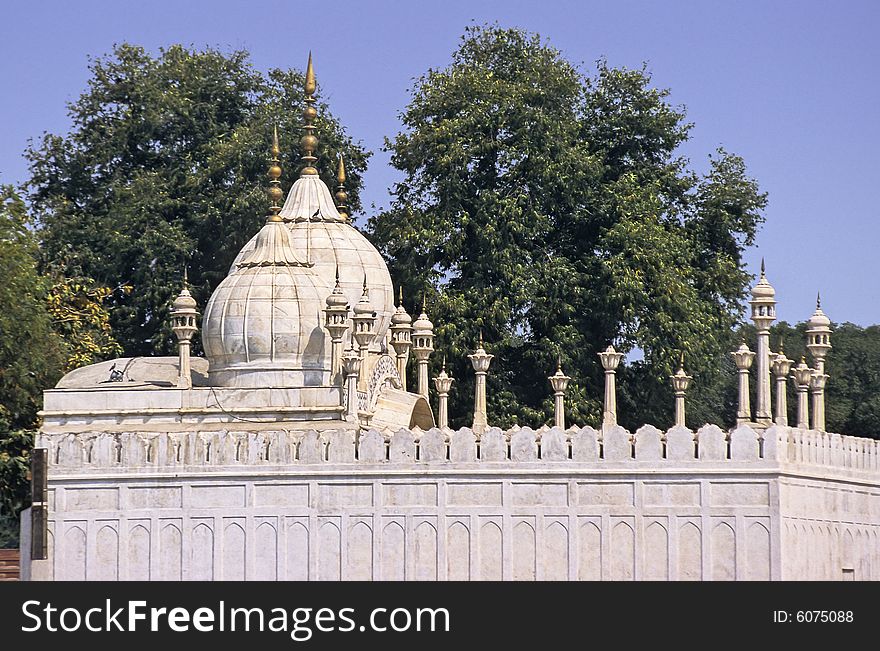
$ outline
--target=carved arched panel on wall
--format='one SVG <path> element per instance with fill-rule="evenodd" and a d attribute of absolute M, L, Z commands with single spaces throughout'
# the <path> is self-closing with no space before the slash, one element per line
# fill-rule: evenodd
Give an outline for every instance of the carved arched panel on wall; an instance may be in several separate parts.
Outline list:
<path fill-rule="evenodd" d="M 244 580 L 246 570 L 245 566 L 246 560 L 246 543 L 244 530 L 239 522 L 228 523 L 224 531 L 223 550 L 223 580 Z"/>
<path fill-rule="evenodd" d="M 161 527 L 159 542 L 159 574 L 160 580 L 179 581 L 182 577 L 182 541 L 181 530 L 176 525 L 168 523 Z M 210 554 L 214 553 L 211 545 Z"/>
<path fill-rule="evenodd" d="M 96 580 L 115 581 L 118 577 L 119 543 L 119 535 L 112 525 L 96 523 L 99 528 L 96 537 L 95 562 L 89 578 Z"/>
<path fill-rule="evenodd" d="M 660 521 L 653 521 L 646 527 L 644 535 L 645 555 L 644 573 L 643 580 L 668 580 L 669 548 L 667 528 Z"/>
<path fill-rule="evenodd" d="M 504 556 L 503 551 L 502 533 L 499 525 L 492 521 L 485 521 L 479 530 L 480 580 L 501 580 Z"/>
<path fill-rule="evenodd" d="M 470 580 L 470 533 L 466 524 L 460 521 L 450 523 L 447 533 L 447 580 Z"/>
<path fill-rule="evenodd" d="M 190 565 L 191 572 L 189 579 L 194 580 L 202 580 L 209 581 L 214 579 L 214 533 L 207 523 L 202 522 L 195 525 L 192 532 L 192 543 Z"/>
<path fill-rule="evenodd" d="M 720 522 L 713 527 L 711 535 L 711 554 L 712 580 L 736 580 L 736 550 L 734 530 L 727 522 Z"/>
<path fill-rule="evenodd" d="M 357 521 L 350 526 L 347 542 L 347 555 L 346 580 L 373 580 L 373 534 L 370 524 L 364 521 Z"/>
<path fill-rule="evenodd" d="M 395 520 L 386 524 L 382 532 L 381 579 L 386 580 L 401 581 L 405 579 L 405 562 L 406 558 L 405 533 L 403 525 Z"/>
<path fill-rule="evenodd" d="M 59 565 L 60 580 L 85 580 L 86 576 L 86 535 L 84 530 L 78 526 L 70 526 L 65 533 L 63 541 L 65 562 Z"/>
<path fill-rule="evenodd" d="M 698 581 L 702 579 L 702 541 L 700 529 L 694 522 L 686 522 L 679 528 L 678 537 L 678 580 L 685 580 Z"/>
<path fill-rule="evenodd" d="M 286 576 L 288 580 L 297 581 L 309 580 L 309 533 L 305 523 L 298 521 L 288 522 L 287 530 Z"/>
<path fill-rule="evenodd" d="M 624 521 L 620 521 L 612 526 L 611 533 L 610 558 L 610 580 L 634 580 L 634 532 L 632 526 Z"/>
<path fill-rule="evenodd" d="M 543 549 L 540 553 L 544 575 L 542 579 L 559 581 L 567 580 L 569 576 L 569 539 L 567 525 L 560 521 L 553 521 L 545 528 Z"/>
<path fill-rule="evenodd" d="M 150 546 L 150 540 L 151 536 L 146 524 L 137 524 L 130 529 L 128 539 L 128 580 L 150 580 L 150 563 L 151 559 Z"/>
<path fill-rule="evenodd" d="M 265 521 L 257 525 L 255 533 L 254 556 L 254 579 L 259 580 L 277 580 L 277 531 L 273 522 Z"/>
<path fill-rule="evenodd" d="M 533 581 L 536 577 L 536 539 L 535 530 L 530 522 L 523 520 L 516 523 L 513 528 L 513 550 L 512 554 L 513 568 L 513 579 L 519 581 Z"/>
<path fill-rule="evenodd" d="M 325 521 L 319 525 L 318 546 L 318 580 L 339 580 L 341 575 L 341 540 L 339 528 L 335 522 Z"/>
<path fill-rule="evenodd" d="M 437 580 L 437 530 L 430 522 L 424 521 L 415 527 L 415 579 L 421 581 Z"/>
<path fill-rule="evenodd" d="M 771 573 L 770 568 L 770 532 L 764 524 L 759 522 L 755 522 L 748 526 L 746 534 L 746 578 L 750 580 L 763 581 L 770 580 Z M 818 536 L 814 538 L 814 542 L 818 542 Z"/>
<path fill-rule="evenodd" d="M 601 530 L 595 522 L 585 522 L 580 525 L 579 534 L 579 564 L 578 579 L 585 581 L 596 581 L 602 578 Z"/>

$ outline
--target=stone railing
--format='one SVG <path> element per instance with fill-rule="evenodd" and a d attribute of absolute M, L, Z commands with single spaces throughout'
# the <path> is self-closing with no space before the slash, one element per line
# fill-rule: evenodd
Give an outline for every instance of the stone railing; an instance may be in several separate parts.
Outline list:
<path fill-rule="evenodd" d="M 454 431 L 434 428 L 427 431 L 402 429 L 390 435 L 373 429 L 356 434 L 354 429 L 190 432 L 164 433 L 149 432 L 40 434 L 36 445 L 49 448 L 50 465 L 71 469 L 144 468 L 165 469 L 184 466 L 292 465 L 329 463 L 374 464 L 397 464 L 590 463 L 739 462 L 767 461 L 862 470 L 880 470 L 880 443 L 875 440 L 775 426 L 761 433 L 743 425 L 728 433 L 714 425 L 706 425 L 695 432 L 679 426 L 664 432 L 647 424 L 632 434 L 618 426 L 599 431 L 591 427 L 571 428 L 516 428 L 505 431 L 491 427 L 480 437 L 467 427 Z"/>

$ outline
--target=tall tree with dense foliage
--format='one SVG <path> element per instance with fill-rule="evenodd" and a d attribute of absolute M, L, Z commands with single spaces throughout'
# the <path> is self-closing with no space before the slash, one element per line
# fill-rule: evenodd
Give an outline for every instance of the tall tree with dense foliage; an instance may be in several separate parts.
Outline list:
<path fill-rule="evenodd" d="M 754 242 L 766 200 L 739 157 L 720 150 L 710 157 L 709 173 L 700 177 L 678 152 L 691 130 L 683 110 L 669 105 L 667 91 L 654 88 L 647 70 L 617 69 L 600 60 L 594 76 L 586 76 L 535 34 L 492 26 L 468 28 L 447 69 L 429 71 L 415 82 L 410 103 L 402 114 L 403 131 L 387 144 L 404 179 L 393 188 L 392 207 L 370 221 L 372 235 L 413 299 L 425 293 L 439 340 L 459 381 L 451 412 L 466 421 L 474 376 L 464 355 L 474 347 L 480 328 L 496 359 L 490 376 L 489 411 L 495 423 L 548 421 L 552 405 L 546 379 L 559 355 L 573 380 L 568 391 L 569 416 L 580 422 L 595 421 L 600 412 L 602 373 L 596 353 L 612 342 L 619 350 L 643 349 L 645 361 L 621 372 L 622 383 L 638 378 L 640 392 L 665 396 L 668 375 L 683 349 L 691 370 L 706 378 L 717 372 L 731 332 L 741 317 L 741 304 L 749 279 L 742 261 L 743 250 Z M 721 408 L 708 403 L 707 413 Z"/>
<path fill-rule="evenodd" d="M 109 55 L 92 60 L 87 91 L 68 107 L 73 126 L 67 135 L 48 134 L 28 149 L 31 177 L 26 187 L 37 219 L 45 264 L 65 277 L 93 279 L 98 286 L 117 288 L 131 287 L 133 291 L 114 291 L 107 297 L 113 333 L 127 355 L 170 353 L 174 342 L 167 321 L 168 303 L 178 290 L 185 265 L 196 297 L 203 305 L 245 242 L 259 229 L 266 215 L 265 176 L 273 123 L 281 133 L 283 184 L 288 187 L 297 176 L 302 117 L 303 76 L 299 71 L 274 69 L 265 75 L 253 68 L 246 52 L 197 51 L 174 45 L 152 56 L 139 46 L 119 45 Z M 356 209 L 368 153 L 352 141 L 325 105 L 320 107 L 317 125 L 320 138 L 318 169 L 327 182 L 334 178 L 336 154 L 344 153 L 348 174 L 349 205 Z"/>

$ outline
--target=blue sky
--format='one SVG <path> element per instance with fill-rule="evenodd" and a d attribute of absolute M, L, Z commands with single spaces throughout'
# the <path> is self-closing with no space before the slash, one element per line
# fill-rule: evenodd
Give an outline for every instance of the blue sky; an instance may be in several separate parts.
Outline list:
<path fill-rule="evenodd" d="M 114 43 L 129 41 L 153 50 L 172 43 L 249 49 L 256 67 L 302 67 L 311 49 L 324 96 L 354 137 L 375 152 L 366 180 L 366 204 L 388 205 L 387 189 L 397 176 L 381 149 L 384 137 L 396 134 L 412 80 L 430 67 L 445 67 L 466 25 L 489 21 L 539 32 L 570 59 L 589 68 L 602 55 L 614 66 L 636 67 L 647 61 L 656 85 L 672 89 L 672 102 L 684 105 L 695 127 L 684 151 L 697 171 L 705 169 L 706 155 L 720 145 L 741 155 L 770 198 L 766 224 L 746 259 L 754 273 L 765 256 L 769 278 L 778 291 L 780 319 L 802 321 L 813 311 L 816 292 L 821 289 L 824 309 L 832 319 L 865 325 L 880 323 L 880 213 L 874 196 L 880 188 L 880 87 L 876 65 L 880 59 L 880 2 L 747 1 L 729 2 L 541 1 L 345 2 L 241 1 L 99 1 L 61 2 L 46 0 L 38 3 L 4 2 L 0 8 L 0 75 L 4 95 L 0 107 L 0 183 L 21 182 L 28 172 L 21 154 L 28 140 L 46 131 L 63 133 L 69 125 L 65 104 L 82 93 L 88 76 L 87 57 L 107 53 Z"/>

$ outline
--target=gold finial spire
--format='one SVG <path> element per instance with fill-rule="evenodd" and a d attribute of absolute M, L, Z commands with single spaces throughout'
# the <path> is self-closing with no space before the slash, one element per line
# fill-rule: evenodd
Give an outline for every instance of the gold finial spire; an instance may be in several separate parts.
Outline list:
<path fill-rule="evenodd" d="M 782 335 L 780 335 L 779 342 L 779 354 L 784 354 L 784 339 Z"/>
<path fill-rule="evenodd" d="M 345 188 L 346 174 L 343 156 L 340 152 L 338 161 L 337 178 L 338 185 L 337 190 L 334 196 L 336 201 L 337 209 L 341 217 L 347 221 L 350 217 L 347 206 L 348 194 Z"/>
<path fill-rule="evenodd" d="M 683 350 L 681 350 L 680 353 L 680 363 L 679 365 L 681 370 L 683 370 L 684 364 L 684 360 L 685 354 Z"/>
<path fill-rule="evenodd" d="M 762 256 L 761 263 L 761 278 L 765 278 L 765 261 L 763 257 Z"/>
<path fill-rule="evenodd" d="M 189 283 L 188 282 L 188 268 L 185 264 L 184 268 L 183 281 L 183 285 L 184 289 L 188 288 Z"/>
<path fill-rule="evenodd" d="M 318 174 L 314 164 L 317 159 L 314 154 L 317 148 L 318 140 L 315 134 L 314 120 L 317 116 L 317 111 L 314 105 L 316 101 L 314 95 L 316 88 L 316 84 L 312 61 L 312 57 L 310 52 L 307 66 L 304 90 L 305 94 L 305 105 L 303 112 L 305 133 L 302 137 L 300 142 L 303 153 L 302 160 L 305 164 L 301 172 L 301 176 L 313 176 Z"/>
<path fill-rule="evenodd" d="M 817 291 L 817 297 L 816 306 L 817 310 L 820 309 L 821 309 L 821 301 L 820 292 Z"/>
<path fill-rule="evenodd" d="M 399 294 L 398 300 L 398 304 L 402 306 L 403 304 L 403 289 L 402 284 L 400 284 L 398 289 L 399 289 L 398 295 Z"/>
<path fill-rule="evenodd" d="M 446 370 L 446 354 L 444 353 L 442 360 L 442 372 L 445 372 Z"/>
<path fill-rule="evenodd" d="M 282 221 L 278 215 L 281 210 L 280 204 L 283 194 L 280 184 L 279 179 L 282 173 L 279 160 L 280 150 L 277 127 L 277 123 L 273 130 L 273 137 L 271 151 L 272 159 L 267 174 L 270 179 L 269 183 L 268 194 L 270 202 L 270 221 Z"/>
<path fill-rule="evenodd" d="M 561 367 L 561 354 L 558 354 L 557 357 L 557 373 L 561 373 L 562 372 Z"/>

